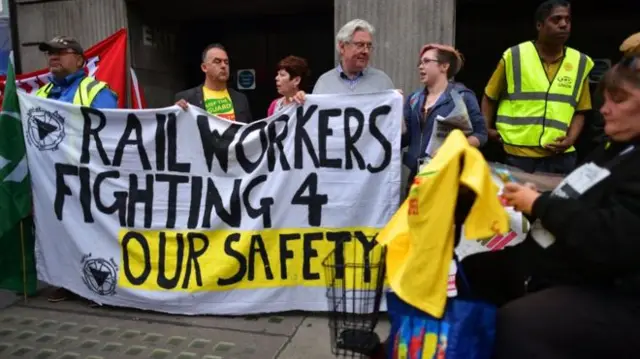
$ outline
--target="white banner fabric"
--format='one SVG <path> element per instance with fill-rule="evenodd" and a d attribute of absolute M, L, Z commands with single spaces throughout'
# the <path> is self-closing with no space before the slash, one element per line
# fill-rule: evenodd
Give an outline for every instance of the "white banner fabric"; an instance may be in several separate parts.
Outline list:
<path fill-rule="evenodd" d="M 321 262 L 332 250 L 343 251 L 348 258 L 350 248 L 366 259 L 374 248 L 372 238 L 385 225 L 399 206 L 400 188 L 402 96 L 392 90 L 384 93 L 361 95 L 309 95 L 304 106 L 289 106 L 268 118 L 246 125 L 211 116 L 191 105 L 187 112 L 176 107 L 148 110 L 101 110 L 82 108 L 21 93 L 19 98 L 33 188 L 36 225 L 36 255 L 39 278 L 53 285 L 63 287 L 97 303 L 181 314 L 246 314 L 296 310 L 327 311 L 325 272 Z M 368 284 L 349 283 L 356 287 Z"/>

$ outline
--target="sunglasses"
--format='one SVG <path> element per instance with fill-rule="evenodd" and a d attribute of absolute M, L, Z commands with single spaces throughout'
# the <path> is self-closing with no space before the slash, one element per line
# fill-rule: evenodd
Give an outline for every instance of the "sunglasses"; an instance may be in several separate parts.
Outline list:
<path fill-rule="evenodd" d="M 55 50 L 53 49 L 45 52 L 46 56 L 52 56 L 56 55 L 57 56 L 69 54 L 79 54 L 75 51 L 70 49 L 65 49 Z"/>

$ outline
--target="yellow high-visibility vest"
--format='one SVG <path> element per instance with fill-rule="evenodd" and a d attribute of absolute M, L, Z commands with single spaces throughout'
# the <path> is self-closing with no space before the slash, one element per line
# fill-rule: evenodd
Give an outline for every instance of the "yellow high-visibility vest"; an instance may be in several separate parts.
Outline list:
<path fill-rule="evenodd" d="M 90 106 L 97 95 L 100 91 L 108 86 L 105 82 L 99 81 L 92 77 L 86 77 L 81 80 L 74 96 L 72 104 L 82 106 Z M 36 96 L 47 98 L 53 86 L 51 82 L 40 88 L 36 93 Z"/>
<path fill-rule="evenodd" d="M 582 91 L 583 84 L 594 64 L 592 59 L 576 50 L 566 47 L 565 55 L 553 81 L 549 81 L 542 62 L 533 42 L 529 41 L 507 49 L 502 56 L 504 61 L 507 87 L 506 94 L 500 101 L 497 113 L 496 127 L 504 143 L 509 145 L 525 147 L 543 147 L 554 142 L 557 137 L 566 136 Z M 572 147 L 565 152 L 571 152 L 576 150 Z"/>

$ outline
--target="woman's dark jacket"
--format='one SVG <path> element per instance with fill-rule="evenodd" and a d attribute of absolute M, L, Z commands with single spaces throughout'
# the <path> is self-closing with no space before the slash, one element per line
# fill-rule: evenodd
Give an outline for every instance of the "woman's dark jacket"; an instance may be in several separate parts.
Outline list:
<path fill-rule="evenodd" d="M 609 146 L 603 145 L 585 160 L 610 170 L 611 175 L 576 199 L 563 199 L 544 193 L 534 202 L 532 215 L 541 220 L 542 225 L 556 238 L 554 244 L 538 253 L 540 262 L 536 263 L 539 270 L 536 274 L 549 280 L 549 284 L 569 284 L 613 289 L 626 293 L 640 294 L 640 141 L 632 143 L 613 143 Z"/>
<path fill-rule="evenodd" d="M 423 157 L 432 133 L 433 123 L 438 116 L 446 117 L 455 109 L 455 104 L 452 98 L 451 92 L 455 91 L 460 94 L 464 102 L 473 130 L 472 136 L 478 138 L 481 146 L 485 144 L 487 140 L 487 131 L 485 122 L 476 97 L 474 93 L 463 85 L 459 83 L 452 82 L 432 107 L 426 117 L 423 111 L 427 93 L 425 89 L 414 92 L 407 99 L 404 106 L 404 119 L 407 129 L 406 133 L 402 136 L 402 147 L 408 146 L 407 150 L 403 157 L 403 163 L 413 171 L 417 170 L 416 166 L 419 159 Z"/>

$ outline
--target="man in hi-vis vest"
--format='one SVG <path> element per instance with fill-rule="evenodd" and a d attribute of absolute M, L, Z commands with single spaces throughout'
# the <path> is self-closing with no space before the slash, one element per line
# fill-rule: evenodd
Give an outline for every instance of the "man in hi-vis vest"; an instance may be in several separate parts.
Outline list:
<path fill-rule="evenodd" d="M 37 96 L 56 100 L 83 106 L 104 109 L 117 108 L 117 94 L 110 89 L 107 84 L 86 75 L 84 69 L 85 60 L 83 48 L 75 39 L 64 36 L 57 36 L 50 41 L 39 44 L 39 49 L 46 53 L 51 75 L 48 82 L 36 92 Z"/>
<path fill-rule="evenodd" d="M 506 163 L 528 172 L 568 173 L 574 169 L 577 157 L 573 146 L 579 136 L 584 124 L 584 113 L 592 108 L 588 84 L 588 76 L 594 62 L 586 55 L 565 45 L 571 31 L 571 9 L 569 3 L 563 0 L 548 0 L 541 4 L 536 12 L 537 40 L 525 42 L 507 49 L 485 89 L 485 95 L 482 101 L 482 111 L 486 119 L 490 140 L 501 142 L 506 153 Z"/>
<path fill-rule="evenodd" d="M 85 74 L 84 67 L 85 61 L 84 52 L 81 46 L 75 39 L 64 36 L 58 36 L 48 42 L 41 43 L 38 49 L 46 53 L 51 74 L 48 82 L 36 92 L 37 96 L 88 107 L 103 109 L 110 109 L 117 108 L 118 97 L 108 86 L 107 84 Z M 47 299 L 52 302 L 59 302 L 75 296 L 65 288 L 58 288 Z"/>

